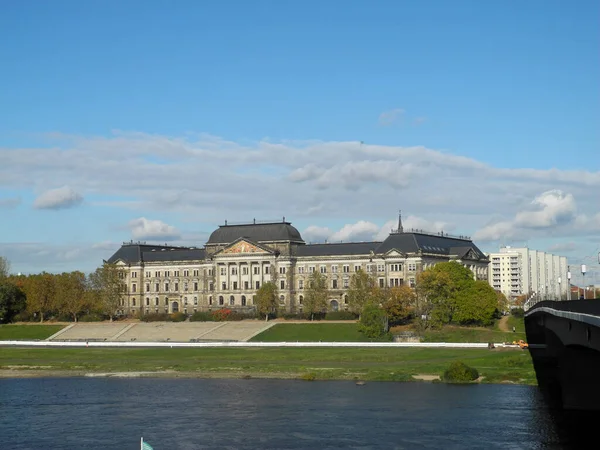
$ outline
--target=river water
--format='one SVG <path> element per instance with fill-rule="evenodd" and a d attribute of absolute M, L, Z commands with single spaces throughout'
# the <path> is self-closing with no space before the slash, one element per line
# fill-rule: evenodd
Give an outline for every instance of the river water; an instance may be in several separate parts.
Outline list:
<path fill-rule="evenodd" d="M 282 380 L 218 380 L 196 379 L 37 378 L 37 379 L 0 379 L 0 450 L 41 449 L 94 449 L 139 450 L 141 436 L 157 450 L 196 449 L 489 449 L 583 448 L 579 442 L 600 422 L 590 415 L 568 415 L 547 409 L 536 387 L 509 385 L 452 385 L 425 383 L 370 382 L 361 387 L 345 381 L 313 382 Z"/>

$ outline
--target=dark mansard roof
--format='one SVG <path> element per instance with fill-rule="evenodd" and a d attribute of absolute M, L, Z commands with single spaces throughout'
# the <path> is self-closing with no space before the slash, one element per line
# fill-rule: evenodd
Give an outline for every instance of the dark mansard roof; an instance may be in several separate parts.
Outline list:
<path fill-rule="evenodd" d="M 124 243 L 119 250 L 109 258 L 107 262 L 114 263 L 121 261 L 127 264 L 137 264 L 141 262 L 160 261 L 182 261 L 201 260 L 205 258 L 205 253 L 204 249 L 161 245 L 151 245 L 135 243 Z"/>
<path fill-rule="evenodd" d="M 382 242 L 350 242 L 346 243 L 338 243 L 316 244 L 305 245 L 297 247 L 296 256 L 301 257 L 340 256 L 343 255 L 367 255 L 374 251 Z"/>
<path fill-rule="evenodd" d="M 240 238 L 244 238 L 256 242 L 283 241 L 288 241 L 300 243 L 304 243 L 299 231 L 288 222 L 281 222 L 257 223 L 229 225 L 222 225 L 210 235 L 206 245 L 227 244 L 231 243 Z"/>

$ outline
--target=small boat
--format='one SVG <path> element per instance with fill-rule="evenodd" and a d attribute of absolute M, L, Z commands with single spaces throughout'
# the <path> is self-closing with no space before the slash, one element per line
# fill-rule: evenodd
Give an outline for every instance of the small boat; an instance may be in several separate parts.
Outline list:
<path fill-rule="evenodd" d="M 364 381 L 357 381 L 356 384 L 358 386 L 362 386 L 366 384 Z"/>

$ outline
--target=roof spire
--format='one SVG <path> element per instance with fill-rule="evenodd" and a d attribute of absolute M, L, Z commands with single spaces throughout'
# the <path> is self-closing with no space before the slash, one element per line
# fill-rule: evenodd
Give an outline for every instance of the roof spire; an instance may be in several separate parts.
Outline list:
<path fill-rule="evenodd" d="M 399 233 L 403 233 L 402 219 L 401 216 L 401 210 L 399 210 L 398 228 L 397 231 Z"/>

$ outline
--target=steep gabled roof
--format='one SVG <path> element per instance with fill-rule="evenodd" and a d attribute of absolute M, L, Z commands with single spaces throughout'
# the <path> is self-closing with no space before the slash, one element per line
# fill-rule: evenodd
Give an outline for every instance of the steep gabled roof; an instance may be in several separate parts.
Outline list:
<path fill-rule="evenodd" d="M 167 249 L 165 250 L 145 252 L 143 254 L 143 260 L 147 262 L 174 261 L 189 261 L 204 260 L 205 256 L 205 249 Z"/>
<path fill-rule="evenodd" d="M 480 258 L 485 258 L 485 256 L 481 251 L 470 239 L 450 236 L 438 235 L 423 233 L 410 232 L 408 233 L 393 233 L 377 248 L 376 253 L 383 254 L 394 249 L 404 253 L 417 253 L 419 250 L 424 253 L 448 256 L 455 256 L 462 259 L 471 250 Z"/>
<path fill-rule="evenodd" d="M 244 238 L 256 242 L 283 241 L 288 241 L 304 243 L 299 231 L 288 222 L 276 222 L 274 223 L 257 223 L 234 225 L 222 225 L 210 235 L 206 245 L 229 244 L 240 238 Z"/>
<path fill-rule="evenodd" d="M 351 256 L 356 255 L 368 255 L 378 247 L 382 242 L 350 242 L 348 243 L 339 243 L 317 244 L 298 246 L 296 254 L 299 257 L 337 256 L 347 255 Z"/>

